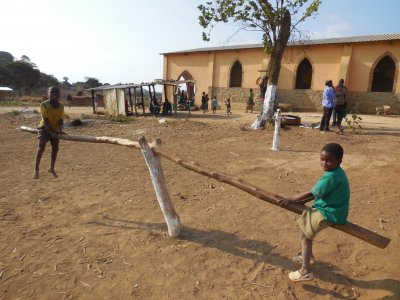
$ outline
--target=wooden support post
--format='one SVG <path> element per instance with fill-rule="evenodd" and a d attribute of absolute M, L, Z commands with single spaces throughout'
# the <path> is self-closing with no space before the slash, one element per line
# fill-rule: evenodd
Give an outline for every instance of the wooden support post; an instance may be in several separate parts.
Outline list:
<path fill-rule="evenodd" d="M 138 114 L 137 109 L 137 98 L 136 87 L 134 87 L 134 102 L 135 112 L 135 116 L 139 115 Z"/>
<path fill-rule="evenodd" d="M 150 102 L 149 109 L 151 113 L 151 114 L 155 115 L 154 114 L 151 109 L 152 107 L 153 97 L 151 89 L 151 85 L 148 85 L 149 94 L 150 98 Z"/>
<path fill-rule="evenodd" d="M 281 125 L 281 111 L 282 110 L 278 109 L 275 115 L 275 126 L 273 140 L 273 145 L 271 149 L 275 151 L 279 151 L 280 150 L 279 137 L 279 133 Z"/>
<path fill-rule="evenodd" d="M 131 88 L 130 87 L 128 88 L 129 102 L 132 110 L 133 106 L 132 97 L 131 92 Z"/>
<path fill-rule="evenodd" d="M 177 118 L 177 112 L 178 98 L 179 94 L 178 93 L 179 90 L 177 85 L 175 86 L 173 86 L 172 89 L 173 98 L 174 108 L 175 117 Z"/>
<path fill-rule="evenodd" d="M 144 102 L 145 103 L 144 99 L 143 86 L 140 86 L 142 100 L 142 104 L 143 114 L 145 117 L 145 106 Z"/>
<path fill-rule="evenodd" d="M 175 211 L 168 192 L 161 164 L 160 157 L 157 155 L 155 155 L 144 137 L 139 139 L 140 147 L 150 173 L 150 174 L 154 189 L 156 193 L 157 199 L 167 224 L 169 235 L 172 237 L 176 237 L 179 235 L 181 226 L 179 217 Z M 160 146 L 161 142 L 159 139 L 159 144 L 156 146 Z"/>
<path fill-rule="evenodd" d="M 165 102 L 168 102 L 167 89 L 166 85 L 165 84 L 163 85 L 164 89 L 164 97 L 165 99 L 164 98 Z"/>
<path fill-rule="evenodd" d="M 95 99 L 95 91 L 93 90 L 91 90 L 92 105 L 93 109 L 93 114 L 96 114 L 96 110 Z"/>

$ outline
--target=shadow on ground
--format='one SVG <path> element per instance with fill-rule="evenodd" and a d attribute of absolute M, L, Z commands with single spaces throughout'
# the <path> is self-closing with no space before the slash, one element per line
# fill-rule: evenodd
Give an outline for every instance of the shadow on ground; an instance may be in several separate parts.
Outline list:
<path fill-rule="evenodd" d="M 275 253 L 271 253 L 275 247 L 264 241 L 241 239 L 236 234 L 218 230 L 203 230 L 182 225 L 181 234 L 178 238 L 180 240 L 193 242 L 208 248 L 214 248 L 229 254 L 259 262 L 263 262 L 283 269 L 288 271 L 299 268 L 298 264 L 287 258 Z M 360 280 L 350 278 L 343 274 L 343 270 L 330 264 L 323 262 L 317 262 L 314 268 L 315 277 L 320 280 L 329 283 L 333 285 L 333 289 L 325 289 L 317 285 L 313 285 L 306 281 L 303 285 L 304 290 L 317 295 L 329 295 L 339 299 L 354 299 L 358 297 L 357 287 L 366 290 L 385 290 L 392 294 L 382 299 L 391 300 L 400 299 L 400 281 L 392 279 L 370 280 Z M 130 230 L 167 231 L 166 223 L 148 223 L 104 217 L 101 221 L 91 221 L 87 223 L 90 225 L 111 227 L 123 230 Z"/>

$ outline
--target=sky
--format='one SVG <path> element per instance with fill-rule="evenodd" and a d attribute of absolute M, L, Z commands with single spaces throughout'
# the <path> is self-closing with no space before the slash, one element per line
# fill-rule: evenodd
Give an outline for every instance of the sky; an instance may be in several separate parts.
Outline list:
<path fill-rule="evenodd" d="M 85 81 L 85 77 L 93 77 L 110 84 L 148 82 L 162 77 L 163 61 L 162 53 L 195 48 L 256 43 L 261 43 L 261 33 L 241 32 L 233 35 L 238 29 L 234 24 L 218 25 L 212 33 L 210 42 L 203 42 L 201 34 L 203 30 L 198 21 L 199 11 L 196 6 L 207 1 L 185 0 L 13 0 L 0 0 L 0 51 L 7 51 L 17 58 L 26 55 L 42 72 L 53 75 L 61 81 L 64 76 L 68 77 L 70 82 Z M 308 18 L 299 28 L 312 39 L 377 34 L 400 33 L 400 23 L 397 18 L 400 8 L 400 0 L 323 0 L 316 18 Z"/>

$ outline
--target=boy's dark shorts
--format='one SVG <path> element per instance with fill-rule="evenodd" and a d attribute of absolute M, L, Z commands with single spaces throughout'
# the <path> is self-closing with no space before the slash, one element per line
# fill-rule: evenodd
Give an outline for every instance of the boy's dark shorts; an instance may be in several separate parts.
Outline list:
<path fill-rule="evenodd" d="M 38 128 L 38 139 L 39 147 L 44 147 L 49 140 L 52 147 L 53 148 L 58 149 L 59 145 L 59 138 L 52 138 L 50 133 L 44 128 Z"/>

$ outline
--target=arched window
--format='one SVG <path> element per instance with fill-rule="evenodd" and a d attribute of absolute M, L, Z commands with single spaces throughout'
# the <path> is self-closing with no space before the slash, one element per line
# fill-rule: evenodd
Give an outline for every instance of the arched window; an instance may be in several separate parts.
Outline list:
<path fill-rule="evenodd" d="M 236 61 L 233 65 L 231 69 L 230 78 L 230 82 L 229 87 L 241 87 L 242 83 L 242 66 L 239 61 Z"/>
<path fill-rule="evenodd" d="M 373 78 L 371 92 L 392 92 L 393 90 L 395 70 L 396 68 L 394 61 L 387 55 L 382 58 L 373 71 Z"/>
<path fill-rule="evenodd" d="M 296 78 L 296 83 L 295 88 L 298 89 L 309 89 L 311 88 L 312 74 L 312 68 L 311 64 L 307 58 L 306 58 L 302 60 L 297 69 Z"/>

